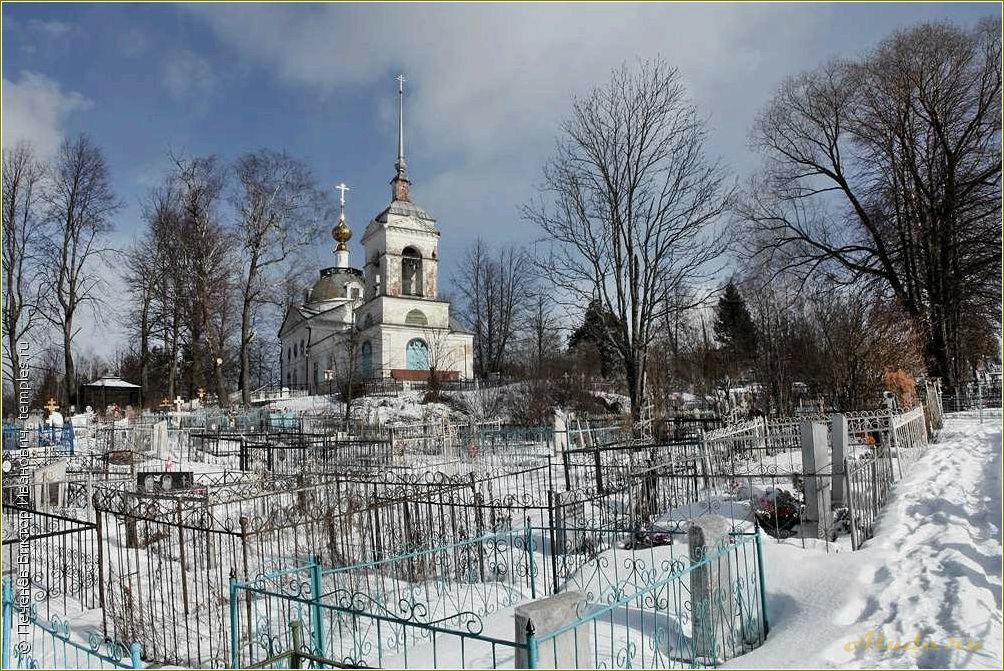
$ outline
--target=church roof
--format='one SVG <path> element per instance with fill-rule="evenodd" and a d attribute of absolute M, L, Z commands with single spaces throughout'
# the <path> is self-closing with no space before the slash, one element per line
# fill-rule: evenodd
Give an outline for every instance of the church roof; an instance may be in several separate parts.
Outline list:
<path fill-rule="evenodd" d="M 434 222 L 434 218 L 417 205 L 409 201 L 399 200 L 395 200 L 377 216 L 375 220 L 381 223 L 386 223 L 388 220 L 388 215 L 393 215 L 411 217 Z"/>
<path fill-rule="evenodd" d="M 342 299 L 347 298 L 345 284 L 352 282 L 362 282 L 362 272 L 354 268 L 344 268 L 330 267 L 320 270 L 320 276 L 311 289 L 308 299 L 309 303 L 319 302 L 334 299 Z"/>
<path fill-rule="evenodd" d="M 88 387 L 103 387 L 132 388 L 139 389 L 140 385 L 129 383 L 115 376 L 106 375 L 92 382 L 82 385 Z"/>

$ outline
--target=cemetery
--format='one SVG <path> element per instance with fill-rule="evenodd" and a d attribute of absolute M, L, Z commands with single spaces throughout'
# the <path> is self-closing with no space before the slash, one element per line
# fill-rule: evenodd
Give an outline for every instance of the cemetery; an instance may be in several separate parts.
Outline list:
<path fill-rule="evenodd" d="M 1004 662 L 1002 530 L 1001 9 L 978 3 L 854 5 L 743 3 L 4 3 L 2 282 L 1 668 L 227 669 L 1000 668 Z"/>
<path fill-rule="evenodd" d="M 905 412 L 890 408 L 845 414 L 763 418 L 722 426 L 682 440 L 657 440 L 645 430 L 623 433 L 612 417 L 558 417 L 548 426 L 515 426 L 492 422 L 369 425 L 322 414 L 212 409 L 147 413 L 126 421 L 74 416 L 72 451 L 61 441 L 36 441 L 34 428 L 26 445 L 5 449 L 5 459 L 29 476 L 26 486 L 4 485 L 5 566 L 15 565 L 17 524 L 29 527 L 31 613 L 42 623 L 54 618 L 89 621 L 120 652 L 138 645 L 143 664 L 248 668 L 295 656 L 304 663 L 425 668 L 486 667 L 714 666 L 754 648 L 768 636 L 770 619 L 763 579 L 766 543 L 789 543 L 847 553 L 866 544 L 892 487 L 934 442 L 944 422 L 937 385 L 930 384 L 921 405 Z"/>

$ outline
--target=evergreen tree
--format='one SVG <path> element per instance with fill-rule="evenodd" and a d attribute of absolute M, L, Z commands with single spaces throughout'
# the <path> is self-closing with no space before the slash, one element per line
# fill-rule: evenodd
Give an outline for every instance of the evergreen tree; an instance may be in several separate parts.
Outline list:
<path fill-rule="evenodd" d="M 595 351 L 599 359 L 601 376 L 606 378 L 617 369 L 619 355 L 615 347 L 613 333 L 619 326 L 617 319 L 610 311 L 605 309 L 601 301 L 594 298 L 590 303 L 585 313 L 583 322 L 570 337 L 568 343 L 569 352 L 573 354 L 591 349 Z"/>
<path fill-rule="evenodd" d="M 743 298 L 733 280 L 729 280 L 715 310 L 714 333 L 723 350 L 729 372 L 735 372 L 751 363 L 756 356 L 757 348 L 757 336 L 756 329 Z"/>

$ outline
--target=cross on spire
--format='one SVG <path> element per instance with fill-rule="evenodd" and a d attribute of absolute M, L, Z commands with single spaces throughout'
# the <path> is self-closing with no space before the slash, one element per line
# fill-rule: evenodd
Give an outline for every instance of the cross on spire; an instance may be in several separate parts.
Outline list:
<path fill-rule="evenodd" d="M 345 192 L 352 190 L 343 183 L 340 183 L 334 188 L 340 192 L 340 204 L 343 210 L 344 209 L 345 203 Z"/>
<path fill-rule="evenodd" d="M 406 80 L 403 74 L 398 74 L 395 78 L 398 83 L 399 104 L 398 127 L 398 155 L 395 164 L 396 174 L 392 182 L 392 200 L 397 201 L 410 201 L 410 182 L 407 176 L 404 152 L 403 113 L 403 85 Z"/>

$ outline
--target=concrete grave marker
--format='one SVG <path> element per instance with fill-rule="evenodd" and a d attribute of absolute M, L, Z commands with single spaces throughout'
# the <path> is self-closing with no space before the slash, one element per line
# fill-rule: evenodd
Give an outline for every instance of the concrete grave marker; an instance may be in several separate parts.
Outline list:
<path fill-rule="evenodd" d="M 806 535 L 818 538 L 824 538 L 832 528 L 831 493 L 830 481 L 832 474 L 829 454 L 826 425 L 818 422 L 802 422 L 800 429 L 802 453 L 802 468 L 804 476 L 805 511 L 803 521 L 803 530 Z"/>
<path fill-rule="evenodd" d="M 539 639 L 556 630 L 574 623 L 584 612 L 586 597 L 582 592 L 565 592 L 554 596 L 540 599 L 517 606 L 515 610 L 515 643 L 525 645 L 527 638 L 527 624 L 532 621 L 535 637 Z M 594 662 L 589 625 L 583 625 L 540 643 L 538 649 L 538 668 L 594 668 Z M 522 647 L 516 647 L 516 668 L 528 668 L 527 650 Z"/>
<path fill-rule="evenodd" d="M 688 530 L 689 557 L 692 565 L 701 564 L 690 571 L 690 580 L 694 651 L 697 657 L 704 658 L 712 664 L 717 664 L 736 654 L 732 634 L 739 625 L 739 612 L 733 588 L 735 573 L 732 565 L 733 557 L 731 552 L 702 564 L 708 557 L 716 555 L 724 543 L 729 542 L 732 523 L 724 516 L 709 514 L 691 520 Z"/>

